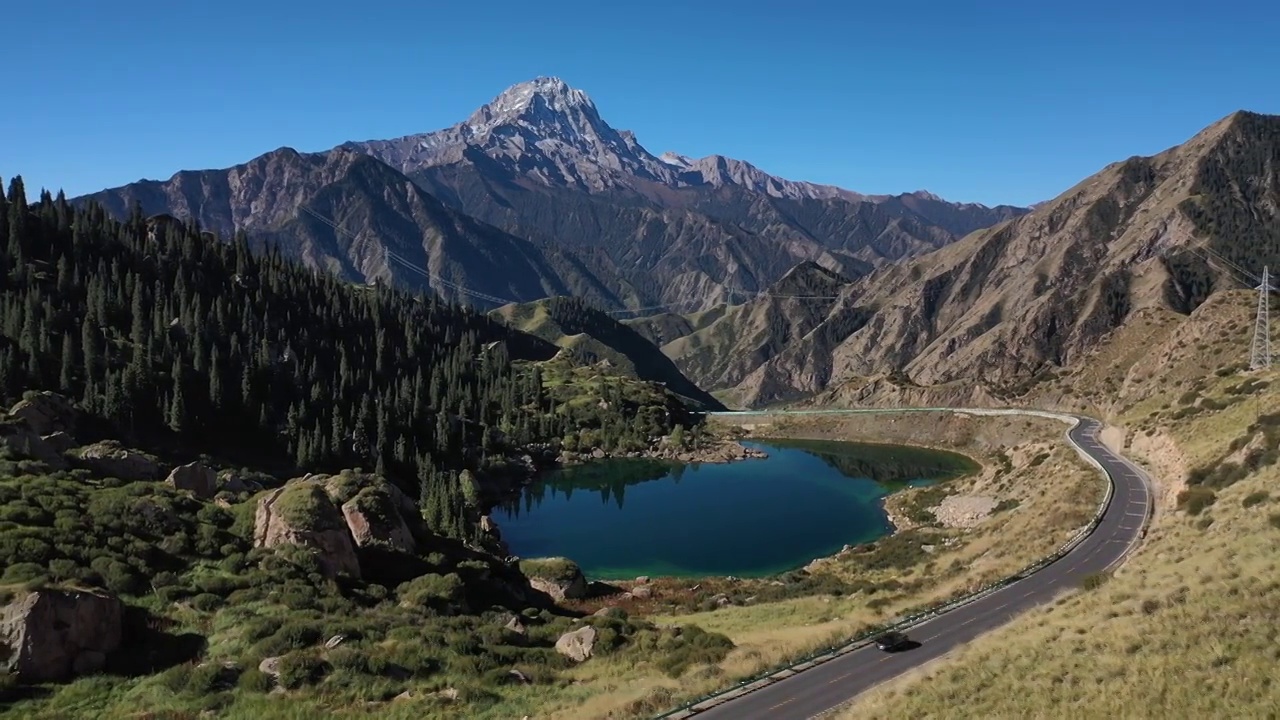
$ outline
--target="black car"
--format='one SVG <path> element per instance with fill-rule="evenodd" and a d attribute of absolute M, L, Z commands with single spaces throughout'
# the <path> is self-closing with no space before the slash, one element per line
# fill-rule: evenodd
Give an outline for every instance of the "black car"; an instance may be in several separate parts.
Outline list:
<path fill-rule="evenodd" d="M 877 637 L 874 641 L 878 649 L 887 652 L 892 652 L 903 649 L 909 646 L 910 641 L 906 635 L 895 631 L 891 631 Z"/>

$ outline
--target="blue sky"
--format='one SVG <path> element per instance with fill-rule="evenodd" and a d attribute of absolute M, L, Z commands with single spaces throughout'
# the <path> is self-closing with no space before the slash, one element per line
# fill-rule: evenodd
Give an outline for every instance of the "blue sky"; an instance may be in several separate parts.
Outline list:
<path fill-rule="evenodd" d="M 626 3 L 578 2 L 285 2 L 228 0 L 216 3 L 68 1 L 15 3 L 6 8 L 0 64 L 6 78 L 0 108 L 0 177 L 23 173 L 29 189 L 62 187 L 72 196 L 145 178 L 167 178 L 177 170 L 231 166 L 283 145 L 314 152 L 350 140 L 393 137 L 452 125 L 511 84 L 540 75 L 556 75 L 591 94 L 609 124 L 633 131 L 648 150 L 698 156 L 716 153 L 747 160 L 772 173 L 875 193 L 928 189 L 953 201 L 1026 204 L 1050 198 L 1112 161 L 1161 151 L 1238 108 L 1280 114 L 1280 4 L 1269 2 L 973 2 L 930 0 L 905 3 L 701 1 Z"/>

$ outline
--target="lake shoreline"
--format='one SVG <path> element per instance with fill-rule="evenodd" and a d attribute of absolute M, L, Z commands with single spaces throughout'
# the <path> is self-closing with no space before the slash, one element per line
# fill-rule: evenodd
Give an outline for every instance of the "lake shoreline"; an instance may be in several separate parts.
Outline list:
<path fill-rule="evenodd" d="M 915 445 L 834 441 L 828 447 L 793 446 L 790 438 L 751 438 L 746 442 L 780 445 L 766 449 L 744 445 L 740 436 L 721 439 L 716 443 L 694 450 L 657 449 L 649 451 L 612 454 L 601 451 L 589 453 L 562 453 L 550 470 L 569 469 L 586 466 L 602 460 L 649 460 L 687 466 L 707 464 L 725 465 L 747 459 L 768 458 L 776 451 L 796 451 L 825 460 L 829 476 L 821 484 L 829 488 L 833 479 L 845 478 L 870 481 L 882 487 L 888 484 L 911 483 L 930 476 L 922 467 L 942 471 L 934 479 L 944 481 L 969 474 L 969 469 L 962 463 L 974 463 L 970 457 L 947 450 L 945 458 L 927 454 L 938 450 Z M 878 517 L 862 517 L 860 521 L 865 531 L 873 521 L 877 527 L 872 536 L 849 533 L 839 549 L 822 555 L 798 560 L 783 569 L 762 573 L 729 569 L 725 573 L 669 574 L 637 564 L 634 571 L 626 569 L 630 564 L 625 553 L 617 558 L 623 561 L 618 571 L 593 572 L 588 566 L 582 570 L 605 595 L 626 594 L 636 581 L 629 578 L 646 576 L 662 583 L 690 585 L 694 591 L 710 582 L 771 583 L 798 572 L 808 574 L 810 567 L 823 561 L 842 557 L 859 547 L 877 542 L 900 531 L 909 524 L 887 501 L 910 486 L 904 484 L 875 499 L 854 500 L 873 512 Z M 571 548 L 549 548 L 543 545 L 536 554 L 520 555 L 526 559 L 555 555 L 575 561 L 575 554 Z M 607 501 L 609 491 L 588 475 L 587 485 L 572 485 L 564 492 L 592 492 L 600 490 Z M 511 501 L 518 503 L 528 488 L 539 480 L 542 475 L 534 475 L 513 491 Z M 622 491 L 634 484 L 644 484 L 648 480 L 604 480 L 620 484 L 615 490 L 621 502 Z M 841 524 L 843 519 L 819 512 L 816 521 L 828 527 Z M 600 554 L 597 550 L 594 565 L 600 566 Z M 803 473 L 810 476 L 815 470 L 809 466 Z M 496 530 L 499 524 L 496 518 L 489 523 Z M 888 465 L 888 470 L 865 469 Z M 490 512 L 496 512 L 501 504 L 495 504 Z M 758 499 L 752 507 L 762 506 Z M 761 479 L 766 484 L 776 480 Z"/>

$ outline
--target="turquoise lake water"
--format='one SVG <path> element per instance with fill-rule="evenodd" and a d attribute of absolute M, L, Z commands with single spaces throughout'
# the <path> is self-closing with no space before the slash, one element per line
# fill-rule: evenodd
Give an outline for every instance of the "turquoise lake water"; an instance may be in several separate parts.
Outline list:
<path fill-rule="evenodd" d="M 843 545 L 871 541 L 892 531 L 881 502 L 886 495 L 906 487 L 953 478 L 976 468 L 968 458 L 952 453 L 915 448 L 826 441 L 765 441 L 745 444 L 767 451 L 771 457 L 724 464 L 677 464 L 646 460 L 607 460 L 551 472 L 526 489 L 522 498 L 492 512 L 512 553 L 522 557 L 565 556 L 577 562 L 591 579 L 623 579 L 638 576 L 767 576 L 803 566 L 814 558 L 838 552 Z"/>

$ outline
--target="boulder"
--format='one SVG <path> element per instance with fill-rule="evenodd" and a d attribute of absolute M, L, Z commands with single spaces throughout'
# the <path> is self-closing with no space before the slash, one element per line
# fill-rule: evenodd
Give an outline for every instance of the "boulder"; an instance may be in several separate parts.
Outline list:
<path fill-rule="evenodd" d="M 519 616 L 512 616 L 504 625 L 505 629 L 515 634 L 522 635 L 526 634 L 527 630 L 525 625 Z"/>
<path fill-rule="evenodd" d="M 80 460 L 94 472 L 128 481 L 159 480 L 163 475 L 162 467 L 153 459 L 142 453 L 125 448 L 117 441 L 102 441 L 79 449 L 78 454 Z"/>
<path fill-rule="evenodd" d="M 198 498 L 205 499 L 213 497 L 217 490 L 217 477 L 214 471 L 198 462 L 195 462 L 173 468 L 166 481 L 168 484 L 179 490 L 189 491 Z"/>
<path fill-rule="evenodd" d="M 57 681 L 103 670 L 108 655 L 121 646 L 124 605 L 112 595 L 84 591 L 38 590 L 0 608 L 0 668 L 17 675 L 23 682 L 30 683 Z"/>
<path fill-rule="evenodd" d="M 10 409 L 10 414 L 24 420 L 31 429 L 39 435 L 48 435 L 55 432 L 73 432 L 80 413 L 69 400 L 58 394 L 46 391 L 29 394 Z"/>
<path fill-rule="evenodd" d="M 43 436 L 43 440 L 56 452 L 60 454 L 65 453 L 77 446 L 76 440 L 69 434 L 63 431 L 59 431 Z"/>
<path fill-rule="evenodd" d="M 598 635 L 597 629 L 592 626 L 586 626 L 564 634 L 556 641 L 555 650 L 575 662 L 582 662 L 591 657 Z"/>
<path fill-rule="evenodd" d="M 282 662 L 282 656 L 274 656 L 265 658 L 260 662 L 258 667 L 259 671 L 271 677 L 273 681 L 278 681 L 280 674 L 280 666 Z"/>
<path fill-rule="evenodd" d="M 530 586 L 548 595 L 556 601 L 585 598 L 588 594 L 588 584 L 578 565 L 565 558 L 543 558 L 520 561 L 519 568 L 529 579 Z"/>
<path fill-rule="evenodd" d="M 652 590 L 650 586 L 640 585 L 632 588 L 630 592 L 633 598 L 642 600 L 652 598 Z"/>
<path fill-rule="evenodd" d="M 417 543 L 401 512 L 399 504 L 392 495 L 389 486 L 370 486 L 362 489 L 350 500 L 343 504 L 341 510 L 349 531 L 357 546 L 362 547 L 373 544 L 381 544 L 405 553 L 414 554 L 417 550 Z"/>
<path fill-rule="evenodd" d="M 360 577 L 360 568 L 351 534 L 344 517 L 321 486 L 312 482 L 301 481 L 291 483 L 267 494 L 260 499 L 256 508 L 254 537 L 255 547 L 272 547 L 291 544 L 310 549 L 317 553 L 325 573 L 330 577 L 341 575 Z"/>
<path fill-rule="evenodd" d="M 63 470 L 70 466 L 68 461 L 54 446 L 24 424 L 10 421 L 0 423 L 0 445 L 19 458 L 27 458 L 39 461 L 53 470 Z"/>
<path fill-rule="evenodd" d="M 247 480 L 238 472 L 234 470 L 225 470 L 217 475 L 217 482 L 219 489 L 227 492 L 236 493 L 261 490 L 261 486 L 256 483 Z"/>

